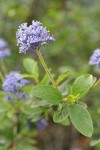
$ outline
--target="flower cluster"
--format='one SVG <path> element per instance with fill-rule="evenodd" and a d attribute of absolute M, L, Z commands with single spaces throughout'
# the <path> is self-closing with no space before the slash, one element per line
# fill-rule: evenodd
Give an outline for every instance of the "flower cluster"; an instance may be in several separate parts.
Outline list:
<path fill-rule="evenodd" d="M 45 129 L 48 125 L 48 122 L 44 119 L 42 119 L 38 121 L 37 125 L 36 125 L 38 130 L 40 130 L 40 131 Z"/>
<path fill-rule="evenodd" d="M 41 23 L 37 21 L 32 21 L 32 25 L 28 26 L 27 27 L 27 23 L 20 24 L 22 25 L 20 26 L 19 27 L 19 28 L 16 34 L 17 40 L 17 45 L 21 46 L 20 47 L 19 49 L 20 53 L 26 53 L 26 51 L 34 53 L 36 49 L 40 49 L 41 46 L 45 45 L 47 41 L 52 41 L 50 40 L 54 41 L 55 39 L 54 40 L 53 36 L 50 36 L 50 32 L 47 30 L 45 29 L 47 28 L 43 27 Z"/>
<path fill-rule="evenodd" d="M 3 49 L 5 50 L 0 50 L 0 59 L 4 58 L 11 55 L 11 53 L 9 49 Z"/>
<path fill-rule="evenodd" d="M 0 59 L 4 58 L 11 55 L 11 53 L 9 49 L 7 48 L 8 44 L 7 42 L 2 39 L 0 39 Z"/>
<path fill-rule="evenodd" d="M 14 98 L 18 99 L 23 98 L 25 98 L 25 93 L 22 92 L 22 89 L 23 87 L 28 85 L 30 83 L 25 79 L 24 79 L 19 75 L 21 74 L 17 72 L 13 72 L 11 73 L 7 75 L 6 74 L 6 79 L 4 80 L 3 87 L 3 91 L 8 93 L 7 99 L 8 99 L 12 98 L 8 95 L 12 93 L 14 94 Z"/>
<path fill-rule="evenodd" d="M 1 50 L 7 47 L 8 45 L 8 43 L 2 39 L 0 39 L 0 50 Z"/>
<path fill-rule="evenodd" d="M 91 57 L 90 56 L 89 64 L 91 65 L 98 66 L 96 67 L 100 68 L 100 49 L 96 49 L 93 53 Z"/>

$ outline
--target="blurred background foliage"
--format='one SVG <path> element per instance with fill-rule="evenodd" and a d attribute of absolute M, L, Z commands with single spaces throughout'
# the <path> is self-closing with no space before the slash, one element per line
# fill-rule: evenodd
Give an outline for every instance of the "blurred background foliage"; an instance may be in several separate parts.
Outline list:
<path fill-rule="evenodd" d="M 7 66 L 9 71 L 14 70 L 22 70 L 22 61 L 25 55 L 19 53 L 16 41 L 16 32 L 20 24 L 24 22 L 28 22 L 28 24 L 31 24 L 32 20 L 37 20 L 42 22 L 44 26 L 48 28 L 55 38 L 56 40 L 55 42 L 49 43 L 47 47 L 43 49 L 44 55 L 48 66 L 52 68 L 52 72 L 57 74 L 65 72 L 70 69 L 73 77 L 83 73 L 91 73 L 99 78 L 100 70 L 94 67 L 90 67 L 88 64 L 89 58 L 93 50 L 100 47 L 100 0 L 0 0 L 0 37 L 8 41 L 10 48 L 12 52 L 12 56 L 4 60 Z M 93 119 L 95 129 L 93 138 L 99 138 L 100 134 L 100 98 L 99 100 L 100 94 L 99 90 L 100 88 L 100 84 L 94 91 L 87 96 L 85 100 L 89 106 L 90 111 Z M 37 60 L 37 56 L 31 56 L 33 57 Z M 98 145 L 96 150 L 99 150 L 100 148 Z M 41 69 L 42 71 L 42 67 L 40 65 Z"/>

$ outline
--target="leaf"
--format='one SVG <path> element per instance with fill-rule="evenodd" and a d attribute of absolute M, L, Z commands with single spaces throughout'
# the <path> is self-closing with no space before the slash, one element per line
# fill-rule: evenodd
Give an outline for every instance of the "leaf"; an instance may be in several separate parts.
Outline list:
<path fill-rule="evenodd" d="M 24 138 L 21 140 L 20 139 L 17 145 L 18 148 L 16 149 L 21 150 L 40 150 L 35 146 L 33 145 L 36 145 L 36 141 L 34 139 L 22 137 Z"/>
<path fill-rule="evenodd" d="M 76 100 L 80 98 L 86 94 L 94 84 L 96 82 L 96 78 L 91 75 L 87 74 L 85 74 L 81 76 L 76 79 L 72 86 L 72 87 L 71 95 L 74 95 L 76 98 Z"/>
<path fill-rule="evenodd" d="M 39 85 L 41 86 L 36 86 L 32 88 L 32 94 L 36 97 L 47 101 L 51 104 L 55 105 L 59 103 L 59 101 L 60 103 L 63 98 L 62 94 L 56 89 L 54 87 L 50 86 L 45 86 Z"/>
<path fill-rule="evenodd" d="M 50 105 L 47 101 L 43 100 L 41 101 L 33 102 L 33 105 L 32 103 L 31 108 L 33 108 L 41 106 L 50 106 Z"/>
<path fill-rule="evenodd" d="M 26 92 L 30 92 L 32 88 L 31 86 L 25 86 L 24 88 L 23 86 L 23 91 Z"/>
<path fill-rule="evenodd" d="M 69 71 L 67 71 L 67 72 L 59 76 L 56 82 L 58 85 L 60 83 L 69 75 Z"/>
<path fill-rule="evenodd" d="M 23 108 L 25 109 L 23 110 L 25 114 L 30 115 L 35 115 L 43 113 L 42 112 L 40 108 L 39 107 L 37 108 L 33 108 L 33 109 L 29 107 L 31 106 L 27 106 Z"/>
<path fill-rule="evenodd" d="M 58 123 L 61 122 L 67 118 L 69 114 L 69 110 L 68 106 L 64 104 L 64 105 L 61 109 L 56 111 L 54 114 L 53 118 L 54 122 Z"/>
<path fill-rule="evenodd" d="M 7 108 L 1 101 L 0 106 L 0 113 L 5 113 L 7 110 Z"/>
<path fill-rule="evenodd" d="M 63 95 L 64 96 L 68 95 L 70 90 L 70 86 L 68 85 L 68 81 L 63 82 L 59 87 L 59 90 Z"/>
<path fill-rule="evenodd" d="M 24 67 L 28 73 L 32 74 L 33 75 L 37 78 L 38 76 L 38 63 L 34 60 L 30 58 L 25 58 L 27 59 L 24 59 L 23 63 Z"/>
<path fill-rule="evenodd" d="M 86 108 L 85 108 L 81 105 L 77 104 L 73 104 L 72 106 L 71 104 L 70 111 L 70 118 L 72 123 L 79 132 L 85 136 L 90 137 L 91 137 L 93 133 L 93 125 L 90 114 L 89 113 Z"/>
<path fill-rule="evenodd" d="M 70 125 L 70 121 L 69 118 L 67 118 L 61 122 L 58 123 L 61 125 L 66 126 Z"/>
<path fill-rule="evenodd" d="M 36 78 L 36 76 L 35 75 L 25 74 L 21 74 L 21 77 L 24 78 Z"/>
<path fill-rule="evenodd" d="M 66 99 L 67 102 L 75 102 L 75 96 L 71 95 L 69 95 Z"/>
<path fill-rule="evenodd" d="M 19 142 L 18 145 L 18 150 L 23 150 L 21 149 L 26 150 L 38 150 L 38 148 L 29 143 L 26 142 L 28 141 L 24 142 Z"/>
<path fill-rule="evenodd" d="M 90 146 L 94 146 L 100 143 L 100 139 L 96 140 L 91 141 Z"/>
<path fill-rule="evenodd" d="M 83 106 L 83 107 L 87 109 L 87 105 L 83 102 L 79 102 L 79 104 Z"/>
<path fill-rule="evenodd" d="M 50 82 L 50 77 L 49 79 L 48 74 L 45 74 L 45 75 L 40 82 L 39 85 L 48 85 Z"/>

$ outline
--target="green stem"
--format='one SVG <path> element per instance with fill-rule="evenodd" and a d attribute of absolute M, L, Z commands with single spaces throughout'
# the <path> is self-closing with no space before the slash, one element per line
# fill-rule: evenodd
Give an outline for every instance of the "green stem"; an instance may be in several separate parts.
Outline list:
<path fill-rule="evenodd" d="M 2 72 L 0 72 L 0 78 L 2 82 L 4 79 Z"/>
<path fill-rule="evenodd" d="M 4 74 L 7 74 L 7 69 L 2 59 L 0 62 L 1 66 L 1 68 Z"/>
<path fill-rule="evenodd" d="M 41 62 L 41 63 L 43 66 L 51 81 L 54 87 L 57 88 L 57 85 L 52 76 L 45 62 L 40 50 L 39 49 L 35 50 L 37 51 L 37 54 Z"/>
<path fill-rule="evenodd" d="M 89 91 L 90 91 L 96 87 L 100 82 L 100 79 L 98 79 L 96 83 L 93 85 Z"/>
<path fill-rule="evenodd" d="M 18 122 L 17 118 L 16 113 L 13 119 L 13 138 L 14 136 L 13 143 L 13 150 L 17 150 L 17 120 Z"/>

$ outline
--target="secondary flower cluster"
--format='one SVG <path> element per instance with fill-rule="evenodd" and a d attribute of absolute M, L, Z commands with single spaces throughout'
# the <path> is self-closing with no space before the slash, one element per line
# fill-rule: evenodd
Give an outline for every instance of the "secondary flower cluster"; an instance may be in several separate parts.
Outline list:
<path fill-rule="evenodd" d="M 27 26 L 27 23 L 20 24 L 22 25 L 20 26 L 19 27 L 19 28 L 16 34 L 17 40 L 17 45 L 21 46 L 19 48 L 19 52 L 22 53 L 26 53 L 26 51 L 34 53 L 37 47 L 39 50 L 41 46 L 45 45 L 47 41 L 51 41 L 52 39 L 52 41 L 56 40 L 52 37 L 54 36 L 50 36 L 50 32 L 48 30 L 47 31 L 45 27 L 43 27 L 41 23 L 37 21 L 32 21 L 32 25 Z"/>
<path fill-rule="evenodd" d="M 38 121 L 37 126 L 36 124 L 37 129 L 41 131 L 42 130 L 46 130 L 44 129 L 48 126 L 48 122 L 44 119 L 42 119 Z"/>
<path fill-rule="evenodd" d="M 27 121 L 26 124 L 26 126 L 30 129 L 28 130 L 33 130 L 35 128 L 39 130 L 40 131 L 41 131 L 45 130 L 48 125 L 48 124 L 47 120 L 46 120 L 42 118 L 41 120 L 40 118 L 40 120 L 35 123 L 37 124 L 32 123 L 34 122 Z"/>
<path fill-rule="evenodd" d="M 11 53 L 9 49 L 6 47 L 8 47 L 8 43 L 2 39 L 0 39 L 0 59 L 4 58 L 11 55 Z"/>
<path fill-rule="evenodd" d="M 14 94 L 14 98 L 18 99 L 25 98 L 25 93 L 22 92 L 22 89 L 23 87 L 28 85 L 29 83 L 27 80 L 22 78 L 20 74 L 21 73 L 15 72 L 11 72 L 10 74 L 6 75 L 6 79 L 4 80 L 3 87 L 3 91 L 6 92 L 7 92 L 8 96 L 7 97 L 8 101 L 10 99 L 12 99 L 10 95 L 12 92 Z"/>
<path fill-rule="evenodd" d="M 91 57 L 90 56 L 89 64 L 91 65 L 98 66 L 96 67 L 100 68 L 100 49 L 96 49 L 93 53 Z"/>

